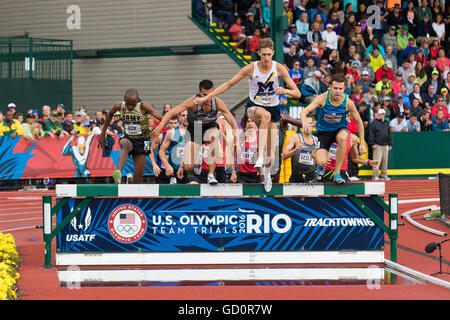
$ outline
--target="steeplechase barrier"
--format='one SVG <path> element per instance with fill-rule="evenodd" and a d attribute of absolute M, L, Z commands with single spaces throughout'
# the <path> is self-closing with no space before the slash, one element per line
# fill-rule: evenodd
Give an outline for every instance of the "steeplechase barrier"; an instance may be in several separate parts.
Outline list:
<path fill-rule="evenodd" d="M 261 184 L 179 185 L 160 185 L 154 184 L 132 185 L 56 185 L 56 196 L 43 196 L 43 231 L 45 246 L 45 267 L 52 267 L 52 241 L 56 239 L 55 266 L 168 265 L 227 265 L 337 263 L 362 263 L 375 264 L 384 262 L 384 235 L 388 235 L 390 242 L 390 259 L 395 263 L 397 258 L 398 216 L 398 198 L 396 194 L 389 194 L 389 202 L 384 202 L 385 186 L 383 182 L 368 182 L 341 185 L 327 184 L 274 184 L 270 193 L 265 192 Z M 385 225 L 385 211 L 389 220 Z M 56 215 L 56 227 L 52 226 Z"/>

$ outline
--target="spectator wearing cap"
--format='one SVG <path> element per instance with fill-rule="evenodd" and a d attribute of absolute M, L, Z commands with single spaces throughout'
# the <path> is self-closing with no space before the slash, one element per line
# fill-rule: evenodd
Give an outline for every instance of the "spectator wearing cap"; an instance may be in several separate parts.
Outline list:
<path fill-rule="evenodd" d="M 443 103 L 445 103 L 443 95 L 439 94 L 436 101 L 436 104 L 432 106 L 431 111 L 431 118 L 435 117 L 436 116 L 438 111 L 441 110 L 443 110 L 445 120 L 449 120 L 449 112 L 447 106 Z"/>
<path fill-rule="evenodd" d="M 395 56 L 399 55 L 398 54 L 398 51 L 401 50 L 397 43 L 396 27 L 393 25 L 391 25 L 388 30 L 388 32 L 383 35 L 381 43 L 382 43 L 385 48 L 387 48 L 390 46 L 392 50 L 391 54 Z"/>
<path fill-rule="evenodd" d="M 95 119 L 91 119 L 89 123 L 90 123 L 90 130 L 93 135 L 100 135 L 101 133 L 101 129 L 99 124 L 97 120 Z"/>
<path fill-rule="evenodd" d="M 261 24 L 256 20 L 255 19 L 254 15 L 250 10 L 247 14 L 247 19 L 244 26 L 245 34 L 247 37 L 248 43 L 254 35 L 256 29 L 260 29 L 261 28 Z M 247 47 L 249 47 L 249 43 L 247 45 Z"/>
<path fill-rule="evenodd" d="M 440 44 L 440 40 L 436 37 L 433 37 L 431 41 L 430 50 L 429 56 L 432 57 L 437 58 L 439 49 L 443 48 L 442 47 Z"/>
<path fill-rule="evenodd" d="M 373 151 L 373 160 L 377 160 L 381 163 L 379 167 L 374 167 L 372 173 L 372 180 L 379 180 L 379 171 L 381 168 L 381 178 L 388 179 L 387 173 L 388 161 L 388 156 L 389 152 L 392 148 L 392 143 L 391 132 L 389 122 L 386 121 L 385 116 L 385 111 L 383 108 L 379 108 L 377 112 L 377 116 L 372 122 L 370 126 L 368 138 L 368 145 L 370 145 Z"/>
<path fill-rule="evenodd" d="M 362 93 L 364 94 L 368 92 L 369 90 L 370 84 L 372 84 L 372 81 L 370 81 L 368 72 L 367 71 L 363 71 L 361 74 L 361 78 L 356 81 L 356 85 L 360 85 L 362 88 Z"/>
<path fill-rule="evenodd" d="M 402 51 L 406 48 L 408 44 L 408 40 L 410 37 L 414 38 L 412 34 L 408 32 L 409 28 L 407 24 L 403 24 L 401 28 L 397 30 L 397 44 L 400 49 L 398 53 L 398 57 L 402 62 L 404 56 Z"/>
<path fill-rule="evenodd" d="M 421 43 L 420 49 L 422 50 L 425 57 L 426 58 L 428 59 L 429 58 L 430 48 L 430 42 L 428 38 L 424 38 Z"/>
<path fill-rule="evenodd" d="M 408 40 L 407 46 L 404 48 L 402 52 L 404 60 L 405 58 L 406 60 L 408 56 L 412 53 L 416 53 L 418 49 L 416 45 L 415 38 L 413 37 L 409 37 Z"/>
<path fill-rule="evenodd" d="M 8 108 L 5 112 L 3 121 L 0 124 L 0 136 L 8 136 L 12 138 L 23 135 L 24 132 L 21 124 L 18 120 L 14 119 L 13 118 L 14 114 L 14 110 L 12 108 Z"/>
<path fill-rule="evenodd" d="M 416 83 L 416 77 L 415 72 L 411 72 L 408 76 L 406 83 L 405 81 L 404 83 L 406 87 L 406 92 L 407 90 L 408 95 L 412 93 L 414 88 L 414 86 Z"/>
<path fill-rule="evenodd" d="M 393 9 L 393 10 L 390 11 L 386 17 L 386 24 L 389 26 L 394 26 L 403 25 L 405 22 L 406 24 L 405 17 L 401 11 L 401 8 L 399 4 L 396 4 Z M 388 7 L 389 11 L 391 8 Z"/>
<path fill-rule="evenodd" d="M 423 92 L 428 89 L 429 85 L 433 85 L 434 90 L 433 93 L 436 94 L 440 93 L 440 91 L 442 87 L 442 83 L 443 82 L 439 81 L 439 72 L 436 70 L 435 70 L 431 72 L 431 78 L 425 82 L 423 84 L 421 87 L 421 91 Z"/>
<path fill-rule="evenodd" d="M 395 118 L 396 117 L 400 114 L 404 114 L 405 111 L 407 107 L 404 103 L 403 100 L 403 94 L 400 92 L 395 95 L 395 101 L 392 105 L 391 110 L 391 118 Z"/>
<path fill-rule="evenodd" d="M 58 104 L 56 108 L 56 110 L 62 117 L 63 118 L 65 117 L 66 109 L 65 105 L 63 104 Z"/>
<path fill-rule="evenodd" d="M 448 94 L 450 94 L 449 89 L 450 91 L 450 71 L 448 74 L 447 72 L 446 78 L 441 81 L 441 93 L 443 89 L 446 89 Z"/>
<path fill-rule="evenodd" d="M 331 23 L 327 23 L 326 25 L 326 29 L 322 32 L 322 39 L 327 41 L 327 48 L 331 50 L 337 50 L 338 48 L 338 43 L 339 39 L 338 34 L 334 31 L 335 29 Z"/>
<path fill-rule="evenodd" d="M 303 97 L 304 103 L 309 104 L 314 98 L 322 93 L 321 88 L 320 81 L 321 83 L 322 73 L 318 70 L 314 71 L 313 70 L 312 76 L 305 79 L 302 84 L 300 89 L 302 97 Z"/>
<path fill-rule="evenodd" d="M 371 108 L 378 102 L 378 99 L 374 92 L 375 88 L 375 84 L 371 82 L 369 85 L 369 87 L 368 92 L 367 92 L 363 95 L 363 99 L 366 103 L 370 104 Z"/>
<path fill-rule="evenodd" d="M 295 24 L 294 24 L 289 27 L 289 31 L 285 34 L 283 38 L 284 52 L 285 53 L 289 52 L 289 48 L 293 45 L 295 45 L 297 49 L 298 48 L 300 43 L 300 38 L 297 34 L 297 30 Z"/>
<path fill-rule="evenodd" d="M 55 110 L 56 111 L 52 111 L 49 117 L 49 118 L 44 121 L 44 126 L 45 130 L 50 137 L 54 138 L 55 136 L 59 136 L 60 139 L 64 138 L 65 136 L 69 134 L 68 132 L 64 131 L 62 127 L 60 122 L 58 120 L 59 113 Z"/>
<path fill-rule="evenodd" d="M 304 79 L 311 78 L 313 74 L 313 72 L 319 70 L 319 68 L 314 64 L 314 60 L 311 56 L 307 61 L 307 63 L 303 70 Z"/>
<path fill-rule="evenodd" d="M 314 63 L 313 65 L 317 67 L 317 69 L 320 65 L 320 60 L 315 57 L 312 53 L 312 48 L 311 46 L 307 46 L 304 51 L 302 55 L 299 57 L 300 67 L 303 69 L 307 66 L 308 60 L 312 59 Z M 306 76 L 307 74 L 304 69 L 304 75 Z"/>
<path fill-rule="evenodd" d="M 450 131 L 450 130 L 447 119 L 446 119 L 444 115 L 444 111 L 441 109 L 440 111 L 439 109 L 436 115 L 430 119 L 433 121 L 432 127 L 432 131 Z"/>
<path fill-rule="evenodd" d="M 327 15 L 326 4 L 323 2 L 319 2 L 317 8 L 312 8 L 310 9 L 309 18 L 312 22 L 317 13 L 318 14 L 322 17 L 322 21 L 326 21 L 327 19 Z"/>
<path fill-rule="evenodd" d="M 41 125 L 38 123 L 36 118 L 31 114 L 31 113 L 27 115 L 25 120 L 26 122 L 22 124 L 24 132 L 23 136 L 28 140 L 31 140 L 42 139 L 45 135 Z"/>
<path fill-rule="evenodd" d="M 261 3 L 261 1 L 254 1 L 254 3 L 249 7 L 248 12 L 252 12 L 255 18 L 255 20 L 259 22 L 261 26 L 265 26 L 263 18 L 263 6 Z M 230 0 L 230 2 L 235 2 L 237 1 Z"/>
<path fill-rule="evenodd" d="M 398 113 L 396 117 L 390 122 L 390 127 L 392 132 L 404 132 L 408 131 L 407 126 L 406 120 L 403 112 L 399 113 Z"/>
<path fill-rule="evenodd" d="M 13 114 L 13 116 L 16 112 L 16 105 L 13 103 L 9 103 L 8 106 L 8 110 L 11 110 Z"/>
<path fill-rule="evenodd" d="M 432 22 L 429 15 L 425 15 L 423 18 L 419 20 L 417 25 L 418 27 L 417 37 L 416 39 L 419 44 L 422 44 L 424 39 L 430 37 L 436 37 L 437 35 L 434 29 L 433 30 Z"/>
<path fill-rule="evenodd" d="M 341 22 L 339 18 L 338 17 L 338 13 L 335 11 L 331 11 L 330 9 L 331 13 L 329 17 L 325 22 L 325 26 L 327 27 L 330 23 L 332 26 L 332 32 L 333 30 L 336 34 L 337 35 L 341 35 Z"/>
<path fill-rule="evenodd" d="M 351 68 L 347 70 L 346 74 L 351 74 L 353 77 L 355 81 L 355 83 L 360 80 L 362 73 L 359 69 L 358 66 L 359 66 L 357 62 L 355 61 L 353 61 L 351 65 Z"/>
<path fill-rule="evenodd" d="M 373 67 L 370 65 L 371 59 L 369 56 L 366 56 L 362 61 L 361 65 L 359 68 L 361 72 L 366 71 L 369 73 L 369 78 L 370 80 L 375 82 L 376 80 L 375 73 Z"/>
<path fill-rule="evenodd" d="M 389 80 L 392 81 L 394 81 L 393 66 L 391 61 L 389 60 L 387 60 L 382 66 L 382 67 L 377 69 L 375 73 L 375 77 L 377 82 L 380 81 L 383 75 L 387 75 Z"/>
<path fill-rule="evenodd" d="M 391 84 L 387 75 L 383 75 L 380 81 L 377 82 L 375 88 L 375 94 L 379 95 L 383 88 L 388 89 L 386 93 L 390 93 L 392 89 L 391 86 Z"/>

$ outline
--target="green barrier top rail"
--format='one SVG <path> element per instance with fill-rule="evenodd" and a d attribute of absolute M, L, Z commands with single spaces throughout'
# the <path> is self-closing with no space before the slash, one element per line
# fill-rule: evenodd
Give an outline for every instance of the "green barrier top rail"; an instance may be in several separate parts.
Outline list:
<path fill-rule="evenodd" d="M 327 196 L 360 195 L 381 195 L 385 193 L 385 186 L 384 182 L 366 182 L 364 183 L 350 183 L 342 185 L 314 183 L 316 184 L 274 184 L 270 192 L 265 192 L 263 184 L 220 184 L 213 186 L 205 184 L 144 184 L 138 185 L 118 184 L 66 184 L 56 185 L 56 196 L 59 197 L 229 197 L 252 196 Z"/>

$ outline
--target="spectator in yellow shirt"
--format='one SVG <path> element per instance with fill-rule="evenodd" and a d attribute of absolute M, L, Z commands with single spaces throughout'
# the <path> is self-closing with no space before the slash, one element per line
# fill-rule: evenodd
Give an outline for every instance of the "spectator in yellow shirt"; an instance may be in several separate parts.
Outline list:
<path fill-rule="evenodd" d="M 4 119 L 0 124 L 0 136 L 11 136 L 9 137 L 14 138 L 17 136 L 22 136 L 24 133 L 23 128 L 19 121 L 12 118 L 14 114 L 13 110 L 9 109 L 7 110 L 6 110 L 4 115 Z"/>
<path fill-rule="evenodd" d="M 371 60 L 369 65 L 372 66 L 372 67 L 374 71 L 375 72 L 384 65 L 384 60 L 379 51 L 378 47 L 374 47 L 372 52 L 367 56 L 369 56 Z"/>

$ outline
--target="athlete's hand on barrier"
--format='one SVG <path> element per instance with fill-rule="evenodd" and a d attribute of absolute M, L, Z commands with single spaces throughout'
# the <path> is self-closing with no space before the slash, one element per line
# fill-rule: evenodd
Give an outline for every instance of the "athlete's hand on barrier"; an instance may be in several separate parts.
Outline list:
<path fill-rule="evenodd" d="M 161 172 L 161 170 L 159 166 L 155 165 L 153 167 L 153 171 L 155 175 L 155 176 L 159 176 L 159 175 Z"/>
<path fill-rule="evenodd" d="M 233 183 L 236 183 L 237 181 L 237 176 L 236 171 L 233 170 L 230 177 L 230 181 Z"/>
<path fill-rule="evenodd" d="M 179 179 L 183 179 L 184 173 L 183 167 L 180 166 L 177 172 L 177 176 Z"/>
<path fill-rule="evenodd" d="M 166 167 L 166 176 L 172 176 L 174 172 L 173 167 L 169 165 L 169 166 Z"/>
<path fill-rule="evenodd" d="M 360 143 L 359 150 L 360 155 L 367 153 L 367 151 L 364 143 L 362 143 L 361 145 Z"/>

